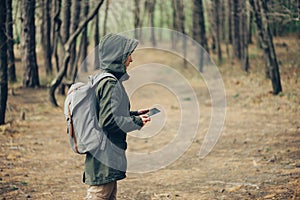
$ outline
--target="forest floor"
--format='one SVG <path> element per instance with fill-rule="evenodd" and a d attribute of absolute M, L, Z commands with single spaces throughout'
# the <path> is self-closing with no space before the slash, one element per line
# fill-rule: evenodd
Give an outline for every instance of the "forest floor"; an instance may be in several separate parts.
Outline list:
<path fill-rule="evenodd" d="M 161 169 L 146 173 L 128 173 L 126 178 L 118 183 L 118 198 L 127 200 L 162 199 L 186 199 L 190 200 L 215 199 L 289 199 L 293 200 L 300 199 L 300 82 L 299 49 L 278 47 L 278 54 L 281 65 L 281 76 L 283 91 L 280 95 L 273 96 L 270 80 L 264 79 L 263 70 L 258 66 L 263 66 L 263 62 L 252 58 L 251 73 L 247 75 L 236 67 L 232 67 L 230 63 L 224 64 L 220 69 L 225 86 L 227 103 L 226 112 L 226 118 L 222 134 L 213 150 L 203 160 L 197 156 L 210 121 L 211 106 L 209 93 L 205 89 L 203 81 L 199 84 L 191 73 L 183 72 L 186 76 L 190 76 L 191 83 L 196 92 L 201 112 L 201 123 L 198 132 L 191 145 L 180 158 L 171 164 Z M 86 192 L 87 186 L 82 183 L 82 176 L 84 164 L 84 156 L 76 155 L 69 146 L 62 106 L 65 97 L 57 96 L 61 107 L 55 108 L 48 102 L 48 88 L 27 89 L 15 86 L 14 90 L 10 89 L 7 113 L 7 124 L 0 127 L 0 196 L 2 200 L 6 199 L 84 199 Z M 166 88 L 148 85 L 140 90 L 138 89 L 131 98 L 133 108 L 152 106 L 158 100 L 168 114 L 166 125 L 159 134 L 151 138 L 142 139 L 135 137 L 136 132 L 130 134 L 128 140 L 128 151 L 144 151 L 149 152 L 168 143 L 176 131 L 176 125 L 180 122 L 178 101 L 172 92 L 168 92 Z M 175 65 L 176 59 L 170 59 L 169 66 Z M 262 57 L 261 53 L 257 51 L 255 57 Z M 286 42 L 292 46 L 296 41 Z M 139 55 L 135 55 L 137 65 Z M 161 55 L 163 60 L 169 55 Z M 278 45 L 283 42 L 277 39 Z M 154 57 L 149 53 L 149 59 Z"/>

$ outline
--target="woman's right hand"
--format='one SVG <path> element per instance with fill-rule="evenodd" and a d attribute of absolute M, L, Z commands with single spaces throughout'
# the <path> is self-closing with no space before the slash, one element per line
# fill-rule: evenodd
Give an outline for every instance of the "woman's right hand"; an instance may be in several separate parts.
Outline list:
<path fill-rule="evenodd" d="M 143 126 L 150 121 L 151 121 L 151 119 L 148 115 L 144 114 L 145 115 L 140 115 L 141 119 L 142 117 Z"/>

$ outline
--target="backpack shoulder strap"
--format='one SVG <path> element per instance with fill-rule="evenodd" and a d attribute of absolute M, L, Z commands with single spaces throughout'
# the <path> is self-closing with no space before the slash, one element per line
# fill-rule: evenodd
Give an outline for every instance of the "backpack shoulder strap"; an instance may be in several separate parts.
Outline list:
<path fill-rule="evenodd" d="M 102 72 L 104 73 L 100 73 L 94 76 L 90 76 L 89 79 L 89 83 L 90 83 L 92 87 L 98 84 L 100 81 L 101 80 L 107 77 L 110 77 L 116 80 L 118 79 L 112 74 L 107 72 Z"/>

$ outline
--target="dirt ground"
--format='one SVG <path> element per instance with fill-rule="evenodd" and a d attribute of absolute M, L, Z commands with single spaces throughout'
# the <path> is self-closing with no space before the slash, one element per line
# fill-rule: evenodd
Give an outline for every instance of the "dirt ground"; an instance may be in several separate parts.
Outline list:
<path fill-rule="evenodd" d="M 154 200 L 185 199 L 189 200 L 216 199 L 289 199 L 293 200 L 300 199 L 300 123 L 299 119 L 300 103 L 300 72 L 299 59 L 292 65 L 282 64 L 282 83 L 284 92 L 277 96 L 272 96 L 270 80 L 265 79 L 259 66 L 252 66 L 252 74 L 246 74 L 236 67 L 228 70 L 231 64 L 224 65 L 220 68 L 225 85 L 227 102 L 225 123 L 221 137 L 211 153 L 202 160 L 197 156 L 209 124 L 211 108 L 210 98 L 203 82 L 198 82 L 189 69 L 185 69 L 185 75 L 189 77 L 196 92 L 201 112 L 200 126 L 197 134 L 188 150 L 177 160 L 164 168 L 147 173 L 128 173 L 127 178 L 119 182 L 118 189 L 118 198 L 128 200 Z M 82 183 L 82 176 L 84 164 L 84 156 L 76 155 L 69 147 L 62 107 L 56 108 L 52 107 L 48 100 L 48 88 L 29 89 L 14 87 L 10 92 L 8 103 L 7 124 L 0 127 L 0 195 L 2 199 L 83 199 L 86 193 L 87 186 Z M 178 116 L 178 99 L 163 87 L 149 85 L 136 91 L 131 98 L 133 108 L 145 107 L 153 105 L 153 101 L 158 101 L 164 108 L 168 116 L 165 126 L 158 135 L 151 138 L 142 139 L 134 137 L 136 133 L 130 134 L 128 140 L 129 151 L 142 151 L 149 152 L 168 143 L 174 134 L 177 125 L 180 120 Z M 285 55 L 299 52 L 296 48 L 293 52 L 278 51 L 281 61 L 285 64 Z M 63 105 L 64 97 L 58 95 L 58 101 Z M 153 93 L 156 98 L 148 99 Z"/>

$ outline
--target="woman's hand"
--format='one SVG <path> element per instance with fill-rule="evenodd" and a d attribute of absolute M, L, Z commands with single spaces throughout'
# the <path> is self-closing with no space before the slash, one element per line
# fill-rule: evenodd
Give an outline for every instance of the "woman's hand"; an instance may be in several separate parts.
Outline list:
<path fill-rule="evenodd" d="M 143 115 L 148 113 L 149 111 L 149 109 L 141 109 L 139 110 L 138 111 L 138 115 Z"/>
<path fill-rule="evenodd" d="M 142 118 L 143 126 L 148 122 L 151 121 L 150 117 L 148 115 L 144 114 L 139 116 Z"/>

